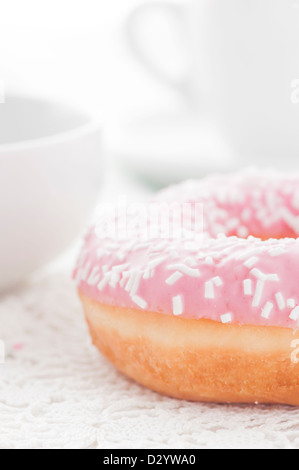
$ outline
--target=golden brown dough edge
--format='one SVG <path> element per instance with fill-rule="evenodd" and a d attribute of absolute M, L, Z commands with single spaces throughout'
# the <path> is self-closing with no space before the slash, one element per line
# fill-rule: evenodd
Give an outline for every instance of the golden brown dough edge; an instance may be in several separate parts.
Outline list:
<path fill-rule="evenodd" d="M 194 401 L 236 403 L 278 403 L 299 406 L 299 365 L 290 359 L 295 357 L 294 340 L 299 339 L 299 333 L 287 328 L 256 326 L 224 325 L 217 322 L 206 320 L 191 320 L 155 313 L 103 305 L 91 299 L 79 292 L 93 342 L 106 357 L 113 364 L 123 373 L 155 391 L 172 397 Z"/>

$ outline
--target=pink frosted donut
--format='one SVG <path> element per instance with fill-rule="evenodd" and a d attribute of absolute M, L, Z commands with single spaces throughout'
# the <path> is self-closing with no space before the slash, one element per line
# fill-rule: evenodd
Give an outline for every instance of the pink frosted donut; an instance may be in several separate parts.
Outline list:
<path fill-rule="evenodd" d="M 116 211 L 108 217 L 101 217 L 88 233 L 74 273 L 94 343 L 120 370 L 141 383 L 161 393 L 180 398 L 205 401 L 281 403 L 299 405 L 299 351 L 299 238 L 299 176 L 281 175 L 272 171 L 251 170 L 231 175 L 211 177 L 201 181 L 191 181 L 162 191 L 148 204 L 146 212 L 142 212 L 142 206 L 121 213 Z M 108 220 L 114 234 L 103 230 Z"/>

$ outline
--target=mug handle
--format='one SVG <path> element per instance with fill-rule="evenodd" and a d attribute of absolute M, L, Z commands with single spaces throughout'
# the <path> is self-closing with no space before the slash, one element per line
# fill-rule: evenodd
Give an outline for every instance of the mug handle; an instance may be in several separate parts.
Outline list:
<path fill-rule="evenodd" d="M 178 26 L 184 28 L 185 26 L 183 16 L 184 5 L 178 3 L 161 0 L 152 0 L 154 1 L 149 1 L 135 7 L 127 19 L 124 30 L 127 42 L 131 50 L 139 61 L 158 79 L 185 96 L 185 98 L 190 98 L 190 93 L 191 89 L 190 84 L 190 75 L 187 71 L 179 78 L 172 76 L 159 67 L 155 60 L 148 52 L 144 51 L 140 41 L 139 30 L 140 20 L 149 12 L 154 13 L 158 13 L 163 10 L 168 12 L 175 20 Z"/>

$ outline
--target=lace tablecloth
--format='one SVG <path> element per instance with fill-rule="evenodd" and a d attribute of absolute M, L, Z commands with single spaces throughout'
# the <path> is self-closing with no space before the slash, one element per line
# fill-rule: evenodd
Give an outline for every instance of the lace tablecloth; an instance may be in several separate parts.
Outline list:
<path fill-rule="evenodd" d="M 0 366 L 0 448 L 214 448 L 299 448 L 299 410 L 286 407 L 206 405 L 179 401 L 158 395 L 140 386 L 116 371 L 98 352 L 91 344 L 83 316 L 68 269 L 62 271 L 39 275 L 15 292 L 0 298 L 0 337 L 6 344 L 6 363 Z"/>

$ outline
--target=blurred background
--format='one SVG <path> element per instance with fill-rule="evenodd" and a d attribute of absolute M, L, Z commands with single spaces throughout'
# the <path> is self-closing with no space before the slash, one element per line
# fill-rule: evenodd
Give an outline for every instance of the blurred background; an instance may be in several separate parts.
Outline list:
<path fill-rule="evenodd" d="M 277 165 L 297 165 L 299 109 L 296 105 L 299 71 L 299 16 L 298 3 L 294 0 L 264 0 L 258 1 L 214 0 L 148 1 L 138 0 L 55 0 L 51 1 L 26 0 L 2 1 L 2 13 L 0 19 L 0 75 L 7 88 L 80 103 L 98 113 L 104 125 L 106 150 L 126 167 L 158 186 L 189 176 L 200 176 L 210 171 L 253 163 Z"/>
<path fill-rule="evenodd" d="M 0 104 L 0 124 L 5 122 L 11 94 L 35 96 L 43 100 L 69 104 L 96 116 L 101 123 L 101 150 L 98 157 L 99 167 L 92 169 L 93 177 L 98 174 L 98 192 L 108 198 L 126 189 L 141 194 L 187 178 L 202 177 L 214 171 L 226 172 L 251 165 L 268 166 L 294 171 L 299 167 L 299 5 L 296 0 L 83 0 L 11 0 L 1 2 L 0 27 L 0 96 L 5 95 L 5 103 Z M 0 142 L 16 141 L 13 131 L 2 124 L 0 131 Z M 23 118 L 34 126 L 36 117 L 25 112 Z M 32 166 L 31 180 L 40 178 Z M 1 196 L 5 209 L 8 205 L 4 192 Z M 18 110 L 19 127 L 23 127 Z M 19 203 L 13 201 L 14 211 Z M 71 169 L 68 178 L 73 178 Z M 59 175 L 59 164 L 55 171 Z"/>

